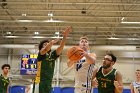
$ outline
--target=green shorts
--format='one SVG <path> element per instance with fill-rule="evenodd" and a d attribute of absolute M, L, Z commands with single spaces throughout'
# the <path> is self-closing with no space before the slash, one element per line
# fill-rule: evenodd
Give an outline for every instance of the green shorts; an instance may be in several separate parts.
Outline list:
<path fill-rule="evenodd" d="M 52 83 L 51 85 L 52 81 L 40 81 L 39 86 L 39 93 L 51 93 L 52 87 Z"/>

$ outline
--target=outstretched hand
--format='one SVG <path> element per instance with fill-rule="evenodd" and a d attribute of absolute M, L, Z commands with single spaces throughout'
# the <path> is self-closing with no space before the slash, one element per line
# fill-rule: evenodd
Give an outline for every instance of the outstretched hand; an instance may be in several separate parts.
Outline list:
<path fill-rule="evenodd" d="M 73 29 L 69 26 L 70 27 L 67 27 L 63 33 L 62 33 L 64 37 L 67 37 L 68 35 L 72 30 Z"/>
<path fill-rule="evenodd" d="M 56 39 L 55 39 L 51 41 L 53 45 L 54 44 L 56 43 L 61 39 L 58 38 Z"/>

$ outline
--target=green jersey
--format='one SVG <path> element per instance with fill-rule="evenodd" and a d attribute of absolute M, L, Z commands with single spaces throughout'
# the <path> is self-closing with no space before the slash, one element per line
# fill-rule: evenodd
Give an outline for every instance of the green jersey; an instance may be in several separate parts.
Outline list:
<path fill-rule="evenodd" d="M 115 88 L 114 83 L 115 77 L 116 69 L 112 69 L 108 74 L 104 75 L 102 72 L 102 68 L 101 66 L 98 72 L 97 71 L 96 77 L 98 81 L 98 93 L 115 93 Z"/>
<path fill-rule="evenodd" d="M 38 59 L 37 66 L 37 73 L 35 82 L 38 83 L 39 83 L 39 93 L 50 93 L 51 89 L 52 80 L 54 72 L 55 62 L 55 61 L 58 57 L 58 54 L 57 56 L 56 51 L 51 52 L 53 53 L 47 54 L 47 53 L 44 55 L 40 55 L 40 53 L 38 54 L 37 61 Z"/>
<path fill-rule="evenodd" d="M 7 78 L 4 78 L 4 77 L 1 73 L 0 78 L 0 93 L 6 93 L 8 85 L 9 85 L 9 78 L 5 79 Z"/>

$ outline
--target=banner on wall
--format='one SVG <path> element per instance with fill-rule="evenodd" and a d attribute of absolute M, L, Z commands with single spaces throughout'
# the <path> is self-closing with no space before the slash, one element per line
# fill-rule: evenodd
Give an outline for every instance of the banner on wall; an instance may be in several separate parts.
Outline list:
<path fill-rule="evenodd" d="M 36 75 L 37 71 L 37 54 L 26 54 L 22 55 L 20 67 L 20 74 L 23 75 Z"/>

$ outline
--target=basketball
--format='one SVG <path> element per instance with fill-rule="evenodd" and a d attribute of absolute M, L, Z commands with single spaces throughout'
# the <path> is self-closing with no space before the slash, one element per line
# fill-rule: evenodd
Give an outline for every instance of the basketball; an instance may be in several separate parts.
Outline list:
<path fill-rule="evenodd" d="M 82 54 L 84 50 L 83 50 L 78 46 L 74 46 L 70 48 L 67 50 L 67 57 L 68 57 L 70 61 L 79 61 L 83 56 L 83 54 Z"/>

